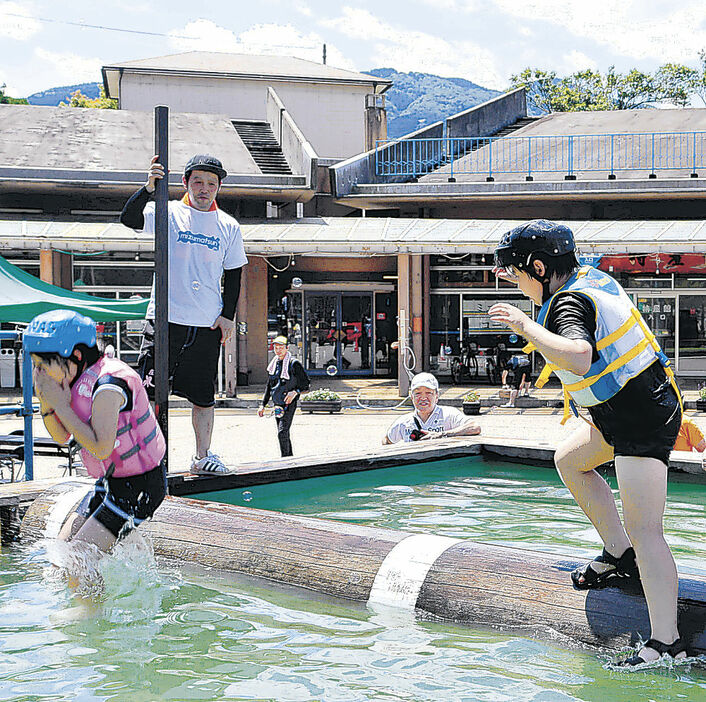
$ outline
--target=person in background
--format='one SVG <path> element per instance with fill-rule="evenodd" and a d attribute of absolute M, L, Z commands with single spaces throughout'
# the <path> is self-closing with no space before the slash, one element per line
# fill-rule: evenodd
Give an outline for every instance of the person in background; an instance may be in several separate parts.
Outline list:
<path fill-rule="evenodd" d="M 282 458 L 293 455 L 290 431 L 299 396 L 303 392 L 309 389 L 310 382 L 308 376 L 301 363 L 291 355 L 288 349 L 288 339 L 284 336 L 278 336 L 273 341 L 273 348 L 275 355 L 267 368 L 268 380 L 262 402 L 258 412 L 259 417 L 264 416 L 265 409 L 271 397 L 272 398 L 277 426 L 277 434 Z"/>
<path fill-rule="evenodd" d="M 632 667 L 656 661 L 666 654 L 675 659 L 686 657 L 686 643 L 677 628 L 677 569 L 662 529 L 667 489 L 667 463 L 681 424 L 682 402 L 670 363 L 628 295 L 611 276 L 595 268 L 578 264 L 573 234 L 567 226 L 545 220 L 536 220 L 522 224 L 503 235 L 495 251 L 495 274 L 517 285 L 521 292 L 541 307 L 536 322 L 511 303 L 497 303 L 488 311 L 493 324 L 504 324 L 529 342 L 530 350 L 538 350 L 548 362 L 536 385 L 541 386 L 552 371 L 559 376 L 565 393 L 565 422 L 576 407 L 585 407 L 590 417 L 556 448 L 555 462 L 562 479 L 603 540 L 604 552 L 570 575 L 575 588 L 583 590 L 604 586 L 611 578 L 627 577 L 641 580 L 649 613 L 652 637 L 632 656 L 620 662 L 622 666 Z M 618 513 L 612 489 L 595 469 L 613 458 L 620 491 L 624 525 Z"/>
<path fill-rule="evenodd" d="M 218 208 L 216 197 L 227 174 L 220 161 L 212 155 L 194 155 L 185 166 L 182 182 L 186 192 L 183 199 L 168 202 L 169 268 L 169 378 L 172 392 L 191 403 L 196 449 L 189 471 L 198 475 L 226 474 L 228 470 L 219 456 L 210 451 L 215 411 L 215 386 L 220 348 L 232 335 L 236 306 L 240 290 L 242 267 L 247 264 L 240 228 L 236 220 Z M 121 224 L 150 235 L 155 233 L 155 204 L 149 201 L 156 188 L 156 181 L 164 177 L 164 169 L 154 156 L 149 166 L 146 184 L 127 200 L 120 217 Z M 153 288 L 138 366 L 147 388 L 153 388 L 154 360 L 154 292 Z"/>
<path fill-rule="evenodd" d="M 42 418 L 49 433 L 57 443 L 65 444 L 72 435 L 80 445 L 83 465 L 96 482 L 92 491 L 60 530 L 59 539 L 92 543 L 102 551 L 108 551 L 116 541 L 154 514 L 167 493 L 166 471 L 163 460 L 167 447 L 139 375 L 122 361 L 100 354 L 96 345 L 96 325 L 90 318 L 68 310 L 56 310 L 36 316 L 24 332 L 23 343 L 34 364 L 33 380 Z"/>
<path fill-rule="evenodd" d="M 674 445 L 673 450 L 691 452 L 693 449 L 701 454 L 701 466 L 706 471 L 706 439 L 703 433 L 700 429 L 690 418 L 683 416 L 682 421 L 677 438 Z"/>
<path fill-rule="evenodd" d="M 383 445 L 396 443 L 401 441 L 406 442 L 451 437 L 471 436 L 480 434 L 482 429 L 471 419 L 463 415 L 457 408 L 438 405 L 439 385 L 437 379 L 430 373 L 424 372 L 413 376 L 410 385 L 410 394 L 415 410 L 400 417 L 391 425 L 382 441 Z"/>
<path fill-rule="evenodd" d="M 510 391 L 510 397 L 508 403 L 501 406 L 508 408 L 514 408 L 516 405 L 516 400 L 521 390 L 525 386 L 527 374 L 529 367 L 529 360 L 525 354 L 515 354 L 508 360 L 508 369 L 512 376 L 512 385 Z"/>

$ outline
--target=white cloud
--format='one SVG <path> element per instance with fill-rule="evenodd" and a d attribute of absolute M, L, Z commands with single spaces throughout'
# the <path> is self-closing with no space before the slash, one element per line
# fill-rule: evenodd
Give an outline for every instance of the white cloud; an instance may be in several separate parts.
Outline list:
<path fill-rule="evenodd" d="M 563 57 L 564 68 L 563 72 L 570 74 L 578 71 L 582 71 L 587 69 L 600 70 L 600 68 L 595 61 L 584 53 L 576 50 L 573 50 Z"/>
<path fill-rule="evenodd" d="M 0 37 L 5 37 L 21 41 L 28 40 L 40 30 L 40 22 L 33 18 L 30 11 L 26 7 L 15 2 L 0 2 Z"/>
<path fill-rule="evenodd" d="M 303 3 L 300 3 L 295 6 L 295 10 L 301 14 L 307 17 L 311 17 L 313 14 L 311 7 Z"/>
<path fill-rule="evenodd" d="M 101 81 L 101 69 L 103 62 L 98 58 L 88 58 L 68 52 L 62 53 L 48 51 L 42 48 L 35 48 L 34 57 L 40 62 L 42 74 L 42 82 L 49 85 L 58 86 L 87 82 Z"/>
<path fill-rule="evenodd" d="M 357 40 L 373 42 L 373 48 L 366 67 L 377 66 L 393 67 L 401 71 L 419 71 L 450 77 L 466 77 L 486 87 L 503 88 L 507 82 L 499 73 L 492 52 L 471 41 L 448 40 L 419 31 L 399 29 L 382 21 L 366 10 L 345 6 L 340 17 L 320 21 L 321 25 Z"/>
<path fill-rule="evenodd" d="M 656 3 L 646 3 L 642 0 L 594 0 L 590 3 L 582 0 L 492 0 L 496 7 L 507 14 L 521 20 L 549 23 L 563 28 L 576 37 L 586 38 L 608 47 L 614 52 L 635 59 L 650 59 L 662 62 L 669 61 L 695 62 L 698 52 L 704 45 L 703 27 L 706 22 L 706 4 L 701 0 L 683 0 L 679 4 Z"/>
<path fill-rule="evenodd" d="M 238 39 L 235 33 L 216 24 L 209 20 L 199 19 L 188 23 L 182 28 L 173 30 L 169 32 L 171 42 L 178 50 L 191 51 L 201 50 L 229 52 L 237 52 Z"/>
<path fill-rule="evenodd" d="M 257 24 L 238 34 L 208 20 L 200 19 L 189 23 L 184 27 L 170 32 L 172 46 L 183 51 L 204 50 L 234 53 L 287 55 L 317 62 L 322 61 L 323 44 L 327 43 L 327 63 L 340 68 L 356 70 L 354 64 L 337 48 L 316 32 L 303 33 L 290 24 Z"/>

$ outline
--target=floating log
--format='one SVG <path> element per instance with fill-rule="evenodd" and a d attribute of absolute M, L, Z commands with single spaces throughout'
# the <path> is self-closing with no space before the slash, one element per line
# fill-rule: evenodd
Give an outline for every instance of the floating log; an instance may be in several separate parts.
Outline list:
<path fill-rule="evenodd" d="M 463 623 L 532 629 L 547 627 L 583 643 L 615 649 L 634 644 L 650 635 L 647 611 L 640 587 L 627 581 L 598 590 L 578 591 L 571 586 L 569 574 L 580 562 L 526 550 L 346 523 L 168 496 L 151 521 L 139 527 L 151 537 L 157 556 L 268 579 L 347 599 L 409 607 L 436 617 Z M 52 487 L 35 500 L 22 522 L 22 537 L 27 540 L 56 535 L 63 522 L 87 492 L 85 483 L 67 482 Z M 696 654 L 706 654 L 706 576 L 689 575 L 680 579 L 679 627 Z"/>

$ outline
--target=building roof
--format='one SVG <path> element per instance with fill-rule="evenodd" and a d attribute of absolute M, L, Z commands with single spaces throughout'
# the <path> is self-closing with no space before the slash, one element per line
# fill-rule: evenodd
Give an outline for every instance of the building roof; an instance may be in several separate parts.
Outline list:
<path fill-rule="evenodd" d="M 87 195 L 129 195 L 145 181 L 146 172 L 154 152 L 154 118 L 151 112 L 0 104 L 0 194 L 24 192 L 31 188 L 36 192 L 67 192 L 80 190 Z M 307 175 L 263 174 L 235 129 L 231 120 L 223 115 L 170 112 L 169 116 L 170 168 L 169 180 L 175 197 L 181 189 L 181 175 L 186 162 L 196 153 L 212 153 L 221 160 L 229 175 L 224 181 L 221 197 L 239 197 L 282 200 L 300 199 L 306 201 L 314 195 Z"/>
<path fill-rule="evenodd" d="M 283 254 L 364 256 L 401 254 L 442 254 L 489 253 L 493 251 L 502 234 L 521 222 L 515 220 L 405 219 L 332 217 L 328 218 L 306 218 L 294 221 L 243 222 L 241 226 L 246 252 L 255 255 L 279 255 Z M 581 253 L 624 254 L 646 254 L 660 251 L 670 253 L 703 253 L 706 249 L 706 222 L 701 220 L 627 221 L 607 221 L 587 220 L 563 222 L 573 230 Z M 153 237 L 138 234 L 119 224 L 14 221 L 0 220 L 0 249 L 31 249 L 53 247 L 74 252 L 125 250 L 136 252 L 153 251 Z"/>
<path fill-rule="evenodd" d="M 117 98 L 119 93 L 119 77 L 122 72 L 167 73 L 218 76 L 230 78 L 242 78 L 313 82 L 335 82 L 365 84 L 382 87 L 381 93 L 392 85 L 391 81 L 366 74 L 342 69 L 329 65 L 288 56 L 222 53 L 216 52 L 194 51 L 189 52 L 123 62 L 102 67 L 107 96 Z"/>
<path fill-rule="evenodd" d="M 0 172 L 3 167 L 122 171 L 146 171 L 154 151 L 154 122 L 152 113 L 136 111 L 17 105 L 0 105 Z M 228 173 L 257 174 L 261 172 L 228 118 L 223 115 L 169 112 L 170 170 L 180 172 L 194 152 L 212 153 L 220 157 Z"/>

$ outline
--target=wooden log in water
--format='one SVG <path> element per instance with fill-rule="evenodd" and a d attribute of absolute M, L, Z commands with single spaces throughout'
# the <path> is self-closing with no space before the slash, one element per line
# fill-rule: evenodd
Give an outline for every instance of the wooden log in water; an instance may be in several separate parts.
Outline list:
<path fill-rule="evenodd" d="M 150 535 L 157 556 L 286 583 L 329 595 L 370 603 L 395 601 L 433 616 L 464 623 L 528 629 L 548 628 L 584 643 L 617 649 L 650 635 L 646 606 L 639 586 L 628 581 L 598 590 L 576 591 L 568 578 L 577 561 L 527 550 L 423 535 L 182 498 L 169 497 L 151 520 L 139 528 Z M 55 534 L 86 491 L 86 485 L 72 482 L 59 484 L 38 497 L 28 511 L 21 527 L 24 540 Z M 680 578 L 680 630 L 697 654 L 706 654 L 706 576 L 689 576 Z"/>

